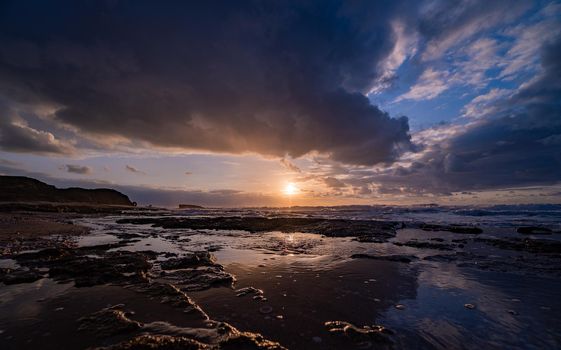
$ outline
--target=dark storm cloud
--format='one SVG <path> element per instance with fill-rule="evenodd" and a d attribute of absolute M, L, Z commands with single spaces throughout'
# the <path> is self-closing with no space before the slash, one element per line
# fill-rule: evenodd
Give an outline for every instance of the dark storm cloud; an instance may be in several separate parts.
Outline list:
<path fill-rule="evenodd" d="M 7 151 L 16 152 L 42 154 L 67 154 L 71 153 L 71 148 L 55 138 L 51 133 L 34 129 L 24 124 L 14 123 L 8 120 L 0 120 L 0 148 Z"/>
<path fill-rule="evenodd" d="M 408 12 L 394 2 L 344 2 L 340 1 L 288 2 L 231 1 L 217 2 L 128 2 L 45 2 L 14 1 L 3 3 L 0 13 L 0 93 L 17 102 L 38 103 L 46 101 L 62 107 L 56 113 L 55 120 L 98 135 L 119 135 L 135 140 L 147 141 L 155 145 L 235 153 L 252 152 L 269 155 L 297 157 L 312 151 L 330 154 L 332 159 L 347 163 L 368 165 L 392 161 L 411 146 L 407 119 L 403 117 L 395 119 L 371 104 L 364 94 L 381 75 L 381 64 L 391 52 L 395 43 L 390 22 L 398 15 L 403 17 Z"/>
<path fill-rule="evenodd" d="M 66 164 L 65 167 L 66 171 L 70 173 L 80 174 L 84 175 L 86 174 L 90 174 L 92 171 L 91 167 L 85 166 L 76 165 L 70 164 Z"/>

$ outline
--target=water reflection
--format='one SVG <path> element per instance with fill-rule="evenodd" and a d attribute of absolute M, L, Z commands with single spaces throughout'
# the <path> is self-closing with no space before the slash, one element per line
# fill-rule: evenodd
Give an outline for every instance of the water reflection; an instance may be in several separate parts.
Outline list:
<path fill-rule="evenodd" d="M 407 314 L 389 309 L 379 320 L 396 328 L 412 330 L 434 348 L 479 348 L 542 349 L 555 348 L 560 341 L 561 327 L 557 321 L 553 310 L 560 310 L 561 301 L 555 296 L 561 289 L 559 281 L 529 276 L 521 276 L 459 268 L 451 264 L 432 265 L 423 267 L 418 277 L 418 286 L 416 298 L 402 301 L 407 307 Z M 400 343 L 405 348 L 413 346 L 412 338 L 401 336 Z M 472 310 L 464 307 L 464 303 L 473 303 L 476 307 Z M 541 308 L 546 305 L 549 310 Z"/>
<path fill-rule="evenodd" d="M 117 249 L 137 251 L 148 250 L 181 254 L 188 251 L 212 250 L 218 261 L 237 277 L 236 288 L 253 286 L 264 290 L 266 301 L 254 300 L 250 297 L 238 297 L 232 288 L 214 288 L 201 292 L 189 293 L 211 317 L 229 322 L 243 330 L 256 331 L 293 349 L 345 349 L 351 346 L 347 339 L 330 335 L 324 327 L 325 321 L 340 320 L 360 325 L 382 324 L 394 330 L 397 348 L 468 348 L 555 349 L 561 342 L 561 326 L 559 321 L 561 281 L 534 276 L 484 271 L 457 267 L 455 263 L 424 262 L 423 257 L 443 252 L 396 245 L 392 243 L 362 243 L 349 238 L 327 238 L 316 234 L 271 232 L 265 233 L 251 233 L 243 231 L 221 231 L 153 228 L 148 225 L 117 225 L 114 217 L 83 219 L 80 223 L 92 227 L 93 234 L 78 239 L 79 246 L 116 243 L 128 237 L 124 246 Z M 41 303 L 36 301 L 65 293 L 72 285 L 56 284 L 47 278 L 34 283 L 0 287 L 0 330 L 16 320 L 34 321 L 41 313 Z M 466 236 L 454 234 L 405 229 L 400 231 L 394 241 L 399 242 L 417 238 L 421 239 L 440 238 L 446 242 Z M 404 254 L 421 258 L 410 263 L 349 258 L 356 253 L 383 255 Z M 498 249 L 466 244 L 466 248 L 481 254 L 495 254 Z M 475 305 L 474 309 L 465 308 L 466 303 Z"/>

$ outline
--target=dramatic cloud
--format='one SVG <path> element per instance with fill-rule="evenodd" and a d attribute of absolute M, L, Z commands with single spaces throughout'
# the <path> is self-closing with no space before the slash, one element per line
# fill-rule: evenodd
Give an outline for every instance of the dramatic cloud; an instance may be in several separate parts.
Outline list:
<path fill-rule="evenodd" d="M 261 173 L 245 157 L 264 155 L 281 181 L 295 181 L 303 194 L 325 198 L 370 199 L 459 195 L 483 198 L 482 191 L 499 191 L 506 188 L 558 186 L 561 180 L 561 109 L 560 66 L 561 5 L 556 2 L 461 0 L 425 0 L 417 2 L 348 2 L 340 0 L 297 2 L 240 1 L 155 3 L 123 0 L 80 3 L 63 1 L 55 6 L 47 2 L 7 1 L 0 6 L 0 147 L 8 159 L 22 160 L 26 168 L 48 172 L 43 156 L 69 157 L 56 164 L 86 163 L 85 157 L 108 157 L 90 164 L 109 164 L 123 171 L 100 172 L 104 179 L 115 181 L 146 180 L 144 185 L 158 187 L 159 180 L 183 190 L 186 182 L 209 191 L 163 192 L 170 203 L 229 201 L 271 203 L 267 196 L 222 188 L 256 188 Z M 197 153 L 196 161 L 179 165 L 170 153 Z M 149 171 L 157 161 L 143 161 L 155 153 L 159 162 L 175 163 L 168 170 Z M 132 188 L 135 192 L 155 201 L 160 190 Z M 202 178 L 209 172 L 224 177 L 207 185 Z M 120 152 L 135 153 L 135 158 L 111 159 Z M 398 115 L 405 113 L 419 129 L 409 131 L 409 119 Z M 392 111 L 392 117 L 370 101 L 375 101 Z M 208 153 L 230 153 L 244 157 L 216 156 Z M 216 171 L 224 164 L 232 166 L 227 173 Z M 210 158 L 223 157 L 218 167 Z M 274 184 L 266 184 L 267 191 L 274 191 Z M 9 164 L 0 162 L 0 170 L 7 168 Z M 14 155 L 9 152 L 29 153 L 33 155 Z M 81 160 L 71 159 L 79 151 Z"/>
<path fill-rule="evenodd" d="M 269 155 L 298 157 L 313 151 L 328 154 L 335 160 L 353 164 L 373 164 L 392 161 L 411 147 L 407 118 L 394 119 L 370 103 L 364 95 L 403 59 L 403 45 L 407 44 L 405 31 L 394 18 L 406 16 L 408 11 L 399 5 L 377 2 L 349 3 L 340 1 L 304 3 L 244 1 L 213 3 L 170 3 L 156 7 L 151 2 L 127 1 L 114 3 L 94 2 L 86 4 L 67 2 L 63 11 L 51 9 L 51 4 L 13 1 L 0 13 L 0 94 L 13 101 L 33 103 L 48 102 L 60 106 L 53 117 L 55 121 L 73 126 L 86 133 L 111 136 L 121 136 L 162 146 L 235 153 L 252 152 Z M 388 56 L 394 64 L 386 65 Z"/>
<path fill-rule="evenodd" d="M 424 39 L 420 57 L 424 67 L 415 84 L 405 93 L 398 97 L 395 101 L 412 100 L 416 101 L 434 99 L 450 88 L 461 86 L 482 89 L 492 82 L 513 80 L 524 74 L 535 72 L 539 67 L 538 49 L 561 34 L 559 23 L 560 11 L 553 7 L 548 11 L 534 11 L 531 20 L 516 23 L 512 21 L 521 16 L 531 7 L 525 2 L 513 1 L 508 3 L 500 2 L 468 1 L 436 1 L 421 7 L 420 28 L 420 37 Z"/>
<path fill-rule="evenodd" d="M 73 151 L 70 145 L 58 139 L 50 132 L 38 130 L 29 126 L 6 102 L 0 95 L 0 148 L 7 151 L 16 152 L 42 154 L 69 154 Z"/>
<path fill-rule="evenodd" d="M 92 168 L 87 166 L 82 166 L 78 165 L 67 164 L 65 167 L 66 171 L 70 173 L 80 174 L 84 175 L 85 174 L 89 174 L 92 172 Z"/>
<path fill-rule="evenodd" d="M 469 110 L 472 117 L 478 112 L 477 120 L 465 126 L 445 126 L 440 128 L 447 137 L 439 141 L 436 129 L 427 140 L 430 144 L 421 158 L 415 160 L 408 167 L 398 167 L 374 174 L 367 181 L 378 182 L 387 189 L 398 188 L 413 192 L 442 193 L 465 190 L 478 190 L 533 185 L 552 185 L 561 181 L 561 79 L 561 41 L 544 46 L 541 62 L 542 70 L 538 76 L 513 93 L 495 90 L 476 99 L 474 106 L 487 100 L 486 108 Z"/>
<path fill-rule="evenodd" d="M 451 0 L 426 1 L 421 7 L 419 26 L 419 31 L 427 40 L 426 47 L 422 55 L 422 60 L 433 60 L 441 57 L 452 47 L 461 43 L 476 33 L 489 29 L 501 23 L 509 23 L 521 15 L 530 7 L 530 3 L 522 0 L 505 1 L 473 1 Z"/>

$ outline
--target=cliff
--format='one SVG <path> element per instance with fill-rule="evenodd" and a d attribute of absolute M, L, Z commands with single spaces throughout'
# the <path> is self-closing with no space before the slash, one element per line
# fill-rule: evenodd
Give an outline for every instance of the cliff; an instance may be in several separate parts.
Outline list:
<path fill-rule="evenodd" d="M 15 176 L 0 176 L 0 202 L 46 202 L 69 203 L 83 203 L 101 205 L 109 205 L 132 206 L 134 205 L 127 196 L 113 189 L 91 189 L 75 188 L 59 189 L 53 186 L 32 178 Z"/>

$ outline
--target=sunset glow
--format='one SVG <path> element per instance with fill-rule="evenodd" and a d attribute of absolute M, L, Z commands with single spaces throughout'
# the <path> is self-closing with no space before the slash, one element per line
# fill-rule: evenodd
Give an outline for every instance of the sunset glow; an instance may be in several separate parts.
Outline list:
<path fill-rule="evenodd" d="M 558 72 L 561 31 L 561 6 L 555 2 L 468 1 L 456 9 L 455 1 L 410 1 L 411 12 L 380 2 L 311 1 L 309 5 L 288 2 L 267 6 L 255 3 L 192 4 L 148 6 L 125 2 L 115 7 L 95 3 L 86 8 L 71 1 L 66 13 L 46 1 L 30 7 L 15 1 L 0 10 L 0 33 L 4 34 L 0 48 L 0 174 L 34 177 L 59 187 L 95 188 L 102 185 L 123 190 L 140 204 L 173 207 L 182 202 L 214 207 L 307 205 L 437 204 L 454 205 L 489 204 L 553 203 L 561 202 L 561 127 L 559 122 Z M 107 18 L 103 32 L 92 18 Z M 145 27 L 146 18 L 159 25 Z"/>
<path fill-rule="evenodd" d="M 294 183 L 287 183 L 283 191 L 285 195 L 290 196 L 296 195 L 298 192 L 299 191 L 297 187 Z"/>

